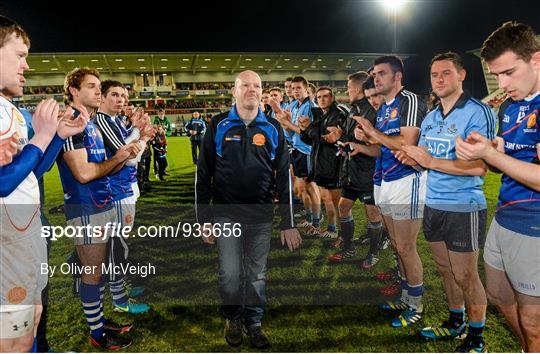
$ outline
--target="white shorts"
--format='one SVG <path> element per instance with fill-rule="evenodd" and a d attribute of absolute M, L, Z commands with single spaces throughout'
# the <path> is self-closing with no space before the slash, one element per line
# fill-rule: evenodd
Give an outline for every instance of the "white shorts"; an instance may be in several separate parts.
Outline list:
<path fill-rule="evenodd" d="M 81 231 L 74 237 L 76 245 L 86 245 L 107 243 L 109 238 L 113 231 L 114 223 L 117 221 L 116 210 L 114 207 L 106 211 L 100 213 L 89 215 L 85 215 L 68 220 L 67 221 L 67 226 L 74 227 Z M 106 228 L 107 223 L 110 227 Z"/>
<path fill-rule="evenodd" d="M 397 180 L 389 182 L 382 181 L 379 194 L 378 201 L 382 214 L 391 216 L 395 220 L 402 220 L 419 219 L 423 217 L 423 211 L 425 202 L 427 173 L 423 172 L 417 172 Z"/>
<path fill-rule="evenodd" d="M 34 325 L 35 306 L 29 305 L 5 305 L 0 311 L 0 339 L 13 339 L 22 337 L 33 331 Z"/>
<path fill-rule="evenodd" d="M 380 192 L 381 186 L 378 185 L 374 185 L 374 202 L 376 206 L 379 206 Z"/>
<path fill-rule="evenodd" d="M 506 273 L 515 291 L 531 296 L 540 296 L 540 238 L 528 236 L 518 233 L 512 231 L 500 226 L 494 218 L 491 224 L 487 237 L 484 250 L 484 261 L 491 266 Z"/>
<path fill-rule="evenodd" d="M 40 272 L 41 264 L 47 264 L 47 250 L 46 239 L 41 236 L 41 221 L 38 212 L 24 230 L 14 228 L 10 223 L 3 223 L 0 229 L 0 338 L 4 339 L 19 338 L 33 330 L 35 305 L 41 303 L 41 293 L 48 280 L 47 275 Z"/>
<path fill-rule="evenodd" d="M 131 185 L 133 192 L 133 196 L 135 199 L 136 202 L 140 196 L 140 192 L 139 187 L 137 182 L 133 182 Z"/>
<path fill-rule="evenodd" d="M 122 227 L 128 226 L 132 229 L 134 224 L 134 220 L 136 211 L 136 200 L 135 196 L 131 196 L 118 201 L 113 202 L 114 206 L 116 210 L 116 220 L 115 220 L 117 224 L 121 224 Z"/>

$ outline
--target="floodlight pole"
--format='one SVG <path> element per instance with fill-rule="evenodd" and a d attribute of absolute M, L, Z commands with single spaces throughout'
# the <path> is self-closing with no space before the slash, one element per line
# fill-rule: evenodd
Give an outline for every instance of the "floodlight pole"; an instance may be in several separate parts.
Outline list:
<path fill-rule="evenodd" d="M 398 51 L 397 32 L 397 9 L 394 7 L 392 11 L 393 13 L 393 47 L 392 49 L 393 53 L 397 53 Z"/>

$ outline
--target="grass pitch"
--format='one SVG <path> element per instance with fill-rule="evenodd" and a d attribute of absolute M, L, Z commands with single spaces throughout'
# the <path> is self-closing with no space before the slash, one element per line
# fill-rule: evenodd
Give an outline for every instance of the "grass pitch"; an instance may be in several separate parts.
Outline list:
<path fill-rule="evenodd" d="M 276 230 L 270 254 L 267 289 L 269 305 L 262 324 L 272 343 L 272 352 L 452 352 L 459 341 L 439 342 L 426 342 L 417 334 L 421 327 L 441 323 L 447 315 L 442 283 L 431 257 L 428 245 L 421 233 L 418 238 L 419 252 L 424 264 L 425 308 L 423 321 L 411 328 L 393 329 L 390 325 L 391 316 L 381 313 L 375 305 L 378 287 L 385 285 L 375 280 L 374 275 L 391 264 L 391 254 L 388 249 L 381 253 L 381 261 L 371 270 L 363 270 L 353 263 L 330 265 L 323 260 L 332 252 L 321 239 L 306 238 L 299 251 L 291 253 L 280 245 Z M 217 248 L 203 245 L 198 238 L 179 238 L 158 241 L 150 238 L 131 239 L 130 261 L 143 263 L 150 262 L 157 266 L 158 274 L 145 280 L 146 294 L 137 300 L 149 302 L 153 309 L 146 314 L 135 316 L 112 313 L 109 294 L 106 298 L 105 315 L 121 322 L 134 322 L 134 329 L 128 334 L 134 342 L 126 351 L 135 352 L 220 352 L 254 351 L 247 343 L 238 348 L 229 348 L 223 337 L 224 322 L 219 313 L 217 303 Z M 175 225 L 179 222 L 194 222 L 194 167 L 191 163 L 190 141 L 184 137 L 169 138 L 168 170 L 171 175 L 164 183 L 151 176 L 151 191 L 140 198 L 137 207 L 136 225 Z M 89 352 L 94 350 L 88 343 L 88 330 L 78 297 L 71 293 L 71 276 L 55 274 L 50 280 L 48 338 L 51 345 L 57 351 Z M 485 335 L 488 352 L 520 352 L 520 346 L 503 318 L 493 307 L 489 307 Z M 52 225 L 65 225 L 64 214 L 49 214 L 50 209 L 63 203 L 63 194 L 57 168 L 53 168 L 45 177 L 46 189 L 46 213 Z M 58 265 L 64 262 L 74 247 L 71 239 L 53 241 L 49 264 Z M 488 226 L 492 218 L 500 183 L 497 175 L 489 174 L 486 179 L 485 190 L 489 208 Z M 364 209 L 356 203 L 354 210 L 357 235 L 366 228 Z M 367 245 L 356 249 L 360 258 L 367 253 Z M 356 305 L 330 305 L 345 302 Z M 279 292 L 280 296 L 273 298 L 271 294 Z M 481 260 L 480 270 L 483 278 L 483 268 Z"/>

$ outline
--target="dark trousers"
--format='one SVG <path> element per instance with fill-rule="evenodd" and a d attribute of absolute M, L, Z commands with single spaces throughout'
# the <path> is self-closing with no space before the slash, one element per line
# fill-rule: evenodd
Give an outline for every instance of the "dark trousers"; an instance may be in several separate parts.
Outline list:
<path fill-rule="evenodd" d="M 270 248 L 270 243 L 272 227 L 272 223 L 241 225 L 241 237 L 216 237 L 219 255 L 219 269 L 218 280 L 220 295 L 222 301 L 221 312 L 226 319 L 243 319 L 247 328 L 261 326 L 266 300 L 265 292 L 266 288 L 267 259 Z M 234 220 L 221 217 L 216 217 L 216 224 L 223 225 L 227 222 L 230 228 Z"/>
<path fill-rule="evenodd" d="M 167 156 L 160 156 L 158 152 L 154 151 L 154 169 L 160 178 L 164 176 L 165 171 L 168 164 L 166 157 Z"/>
<path fill-rule="evenodd" d="M 193 163 L 196 164 L 198 160 L 198 151 L 200 154 L 201 141 L 199 140 L 191 140 L 191 144 L 192 154 Z"/>
<path fill-rule="evenodd" d="M 151 163 L 152 157 L 150 152 L 146 158 L 145 157 L 144 164 L 144 170 L 143 177 L 145 181 L 149 181 L 149 176 L 151 167 Z"/>

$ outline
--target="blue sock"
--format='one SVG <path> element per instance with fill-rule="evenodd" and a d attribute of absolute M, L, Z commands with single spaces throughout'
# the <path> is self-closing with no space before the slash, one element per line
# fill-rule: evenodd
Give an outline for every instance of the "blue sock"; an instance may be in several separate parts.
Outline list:
<path fill-rule="evenodd" d="M 104 321 L 103 316 L 103 312 L 100 299 L 100 285 L 96 284 L 87 284 L 82 281 L 80 292 L 81 299 L 85 316 L 91 332 L 91 336 L 97 339 L 101 339 L 104 332 L 103 323 Z"/>
<path fill-rule="evenodd" d="M 423 284 L 422 283 L 418 285 L 414 285 L 407 284 L 408 290 L 408 305 L 413 309 L 421 311 L 422 309 Z"/>
<path fill-rule="evenodd" d="M 336 232 L 336 225 L 334 224 L 328 224 L 327 229 L 330 232 Z"/>
<path fill-rule="evenodd" d="M 37 353 L 37 337 L 34 337 L 34 339 L 31 351 L 29 352 L 33 353 Z"/>

